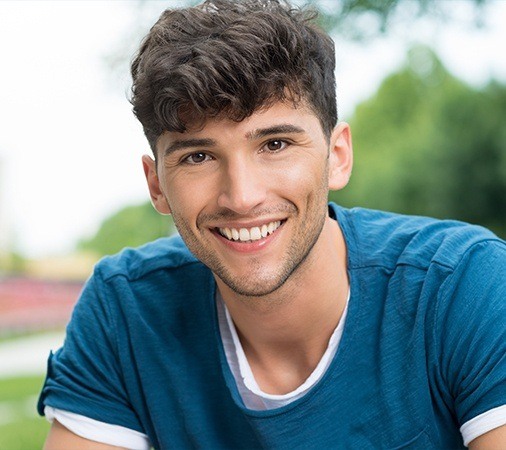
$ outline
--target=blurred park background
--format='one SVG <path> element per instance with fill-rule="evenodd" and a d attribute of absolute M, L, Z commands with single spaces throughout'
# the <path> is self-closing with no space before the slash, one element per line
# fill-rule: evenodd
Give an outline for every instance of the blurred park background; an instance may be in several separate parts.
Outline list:
<path fill-rule="evenodd" d="M 149 203 L 139 157 L 150 150 L 127 102 L 129 86 L 128 65 L 135 48 L 152 23 L 166 7 L 186 5 L 191 1 L 0 1 L 0 236 L 0 450 L 39 450 L 49 425 L 35 414 L 35 402 L 43 380 L 47 354 L 63 342 L 65 325 L 84 281 L 99 257 L 175 232 L 170 218 L 158 216 Z M 506 2 L 498 0 L 321 0 L 312 2 L 321 10 L 321 23 L 336 39 L 339 117 L 352 125 L 356 165 L 348 188 L 331 194 L 332 200 L 347 207 L 362 206 L 398 212 L 462 220 L 486 226 L 504 238 L 506 234 L 506 77 Z"/>

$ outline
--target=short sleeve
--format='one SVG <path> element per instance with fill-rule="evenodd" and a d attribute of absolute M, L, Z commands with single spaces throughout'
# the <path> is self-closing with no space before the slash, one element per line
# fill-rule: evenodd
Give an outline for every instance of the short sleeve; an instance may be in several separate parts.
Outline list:
<path fill-rule="evenodd" d="M 63 347 L 49 357 L 46 379 L 38 403 L 38 412 L 43 416 L 44 406 L 49 406 L 81 415 L 98 421 L 121 426 L 143 433 L 141 425 L 129 403 L 118 359 L 115 319 L 111 303 L 117 295 L 107 295 L 101 275 L 97 268 L 86 284 L 77 303 L 68 326 Z"/>
<path fill-rule="evenodd" d="M 482 242 L 474 245 L 463 256 L 459 264 L 441 287 L 435 326 L 435 332 L 439 358 L 439 369 L 444 384 L 448 390 L 448 396 L 452 403 L 457 422 L 460 426 L 477 416 L 496 407 L 506 404 L 506 244 L 498 240 Z"/>

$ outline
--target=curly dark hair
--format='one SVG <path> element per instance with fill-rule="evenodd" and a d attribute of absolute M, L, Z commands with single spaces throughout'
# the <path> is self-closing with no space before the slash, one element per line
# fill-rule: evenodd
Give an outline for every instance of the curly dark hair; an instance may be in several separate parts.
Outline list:
<path fill-rule="evenodd" d="M 240 122 L 260 108 L 266 107 L 277 101 L 303 102 L 312 109 L 320 121 L 325 135 L 329 136 L 337 121 L 336 93 L 334 72 L 335 62 L 334 44 L 331 38 L 314 24 L 316 12 L 309 9 L 292 7 L 283 0 L 208 0 L 198 6 L 182 9 L 169 9 L 164 12 L 143 41 L 131 67 L 133 81 L 131 101 L 134 113 L 143 126 L 145 134 L 156 157 L 156 141 L 165 130 L 183 132 L 190 126 L 201 126 L 207 118 L 221 116 Z"/>

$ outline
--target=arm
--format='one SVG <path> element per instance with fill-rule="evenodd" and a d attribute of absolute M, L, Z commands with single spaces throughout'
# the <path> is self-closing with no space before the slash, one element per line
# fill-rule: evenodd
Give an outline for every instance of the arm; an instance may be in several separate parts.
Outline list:
<path fill-rule="evenodd" d="M 65 450 L 69 449 L 78 450 L 127 450 L 123 448 L 89 440 L 81 437 L 73 433 L 55 420 L 52 425 L 44 446 L 43 450 Z"/>
<path fill-rule="evenodd" d="M 132 443 L 130 437 L 125 437 L 123 431 L 130 431 L 136 433 L 134 440 L 136 448 L 149 448 L 149 439 L 141 432 L 142 427 L 132 406 L 123 380 L 117 341 L 115 317 L 119 315 L 112 310 L 115 299 L 120 295 L 103 282 L 101 272 L 97 266 L 94 274 L 86 284 L 80 298 L 75 307 L 66 334 L 64 345 L 56 352 L 51 354 L 48 360 L 47 376 L 37 405 L 39 414 L 48 416 L 49 421 L 55 419 L 60 423 L 52 427 L 45 448 L 50 450 L 65 449 L 116 449 L 120 447 L 129 448 Z M 121 427 L 120 433 L 110 433 L 109 426 Z M 66 444 L 67 439 L 77 440 L 75 445 Z M 107 442 L 111 447 L 97 444 Z M 73 423 L 77 418 L 77 428 Z M 84 418 L 84 424 L 79 422 Z"/>
<path fill-rule="evenodd" d="M 472 246 L 463 256 L 450 277 L 443 283 L 446 294 L 440 298 L 437 325 L 439 344 L 441 386 L 445 386 L 445 395 L 449 402 L 453 402 L 454 412 L 465 443 L 474 450 L 504 449 L 505 420 L 506 390 L 506 329 L 504 319 L 506 311 L 506 246 L 502 241 L 483 241 Z"/>
<path fill-rule="evenodd" d="M 506 425 L 503 425 L 488 432 L 480 436 L 469 443 L 469 450 L 500 450 L 506 448 Z"/>

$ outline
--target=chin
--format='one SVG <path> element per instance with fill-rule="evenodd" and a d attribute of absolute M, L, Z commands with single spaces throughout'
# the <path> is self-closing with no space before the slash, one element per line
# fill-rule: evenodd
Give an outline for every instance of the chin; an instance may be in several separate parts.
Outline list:
<path fill-rule="evenodd" d="M 247 297 L 263 297 L 273 293 L 283 286 L 286 280 L 286 277 L 280 277 L 263 279 L 260 277 L 254 275 L 250 275 L 250 277 L 256 280 L 253 282 L 244 282 L 248 278 L 242 277 L 233 278 L 225 276 L 220 278 L 232 291 L 239 295 Z"/>

